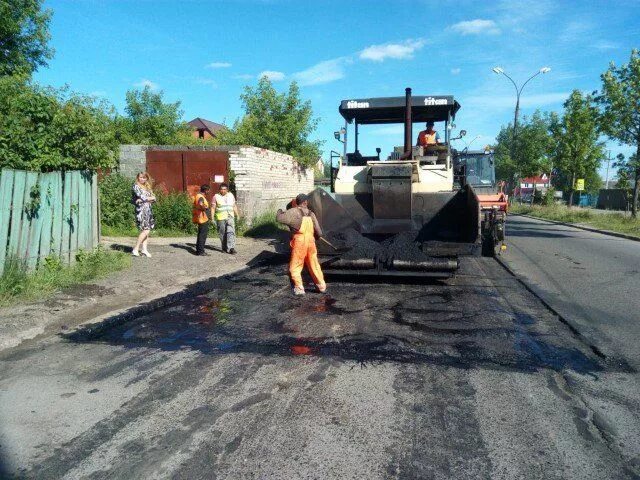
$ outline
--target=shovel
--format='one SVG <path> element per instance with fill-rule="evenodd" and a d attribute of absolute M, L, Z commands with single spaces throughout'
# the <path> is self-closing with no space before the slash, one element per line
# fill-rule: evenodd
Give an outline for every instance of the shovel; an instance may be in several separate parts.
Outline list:
<path fill-rule="evenodd" d="M 348 249 L 350 248 L 342 247 L 344 248 L 339 248 L 333 245 L 333 244 L 323 237 L 319 237 L 319 239 L 332 248 L 337 252 L 342 252 L 350 250 Z"/>

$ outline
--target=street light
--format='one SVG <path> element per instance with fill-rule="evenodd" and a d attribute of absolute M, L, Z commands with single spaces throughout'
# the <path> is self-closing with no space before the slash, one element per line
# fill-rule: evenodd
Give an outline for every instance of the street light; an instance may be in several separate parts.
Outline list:
<path fill-rule="evenodd" d="M 493 72 L 499 75 L 503 75 L 512 82 L 515 88 L 517 98 L 514 117 L 513 131 L 512 148 L 511 156 L 514 156 L 516 147 L 517 131 L 517 126 L 520 104 L 520 97 L 523 89 L 527 83 L 540 74 L 545 74 L 551 71 L 551 68 L 547 66 L 541 68 L 524 82 L 521 87 L 518 87 L 514 80 L 506 73 L 502 67 L 497 66 L 492 68 Z"/>
<path fill-rule="evenodd" d="M 531 80 L 537 76 L 541 74 L 545 74 L 551 71 L 551 68 L 546 66 L 539 69 L 536 73 L 531 76 L 523 83 L 521 87 L 518 87 L 514 80 L 506 73 L 502 67 L 497 66 L 492 68 L 493 72 L 499 75 L 503 75 L 511 81 L 514 86 L 516 90 L 517 99 L 514 118 L 514 125 L 513 130 L 514 144 L 517 132 L 517 124 L 519 113 L 520 97 L 523 89 L 526 84 Z"/>

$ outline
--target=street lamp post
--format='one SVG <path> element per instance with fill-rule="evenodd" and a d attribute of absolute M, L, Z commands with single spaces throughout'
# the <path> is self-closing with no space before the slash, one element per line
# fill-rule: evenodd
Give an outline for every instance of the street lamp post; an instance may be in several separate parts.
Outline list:
<path fill-rule="evenodd" d="M 521 87 L 518 87 L 514 80 L 500 67 L 493 67 L 493 72 L 500 75 L 504 75 L 508 79 L 510 80 L 514 87 L 516 91 L 516 104 L 514 118 L 514 143 L 517 132 L 517 124 L 519 115 L 520 103 L 520 99 L 523 88 L 525 87 L 527 83 L 537 76 L 541 74 L 545 74 L 551 71 L 551 67 L 543 67 L 539 69 L 536 73 L 531 76 L 523 83 Z"/>
<path fill-rule="evenodd" d="M 519 118 L 520 100 L 521 94 L 527 83 L 540 74 L 545 74 L 551 71 L 551 67 L 541 67 L 536 73 L 531 76 L 519 87 L 513 79 L 506 73 L 502 67 L 497 66 L 491 69 L 496 74 L 505 76 L 513 85 L 516 91 L 516 104 L 514 116 L 513 130 L 512 147 L 511 156 L 514 157 L 516 152 L 517 128 L 518 116 Z M 534 189 L 535 191 L 535 184 Z"/>

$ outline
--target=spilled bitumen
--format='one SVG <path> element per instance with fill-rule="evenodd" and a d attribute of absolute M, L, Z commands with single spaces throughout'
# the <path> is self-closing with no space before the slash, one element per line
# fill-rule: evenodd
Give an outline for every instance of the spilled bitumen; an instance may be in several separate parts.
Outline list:
<path fill-rule="evenodd" d="M 104 330 L 74 333 L 68 337 L 77 342 L 99 342 L 135 348 L 145 347 L 169 350 L 193 349 L 210 355 L 222 355 L 242 352 L 268 356 L 316 355 L 363 363 L 377 362 L 425 363 L 467 369 L 477 367 L 532 372 L 540 369 L 565 370 L 596 374 L 607 365 L 560 324 L 539 323 L 535 319 L 542 313 L 529 305 L 516 306 L 503 300 L 492 284 L 479 285 L 477 276 L 461 275 L 446 282 L 393 283 L 331 283 L 327 295 L 315 293 L 311 287 L 304 298 L 293 297 L 289 290 L 285 266 L 274 264 L 220 280 L 214 290 Z M 501 274 L 499 267 L 492 273 Z"/>

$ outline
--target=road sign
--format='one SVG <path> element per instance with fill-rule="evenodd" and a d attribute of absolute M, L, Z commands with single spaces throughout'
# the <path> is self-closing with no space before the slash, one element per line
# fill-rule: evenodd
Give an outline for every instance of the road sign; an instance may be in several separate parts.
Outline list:
<path fill-rule="evenodd" d="M 583 179 L 576 179 L 575 186 L 575 190 L 578 191 L 583 191 L 584 189 L 585 184 L 585 180 Z"/>

